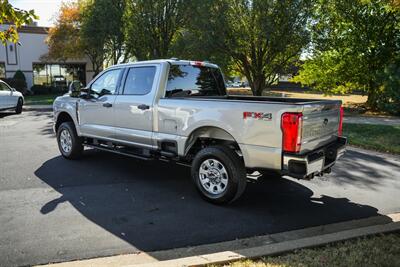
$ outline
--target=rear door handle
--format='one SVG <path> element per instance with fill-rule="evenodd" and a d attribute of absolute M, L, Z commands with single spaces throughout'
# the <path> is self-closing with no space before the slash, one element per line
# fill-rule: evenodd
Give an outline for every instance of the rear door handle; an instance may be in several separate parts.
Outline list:
<path fill-rule="evenodd" d="M 138 106 L 138 109 L 145 110 L 150 109 L 150 106 L 145 104 L 142 104 Z"/>
<path fill-rule="evenodd" d="M 103 107 L 108 107 L 106 108 L 112 107 L 112 104 L 110 103 L 105 103 L 104 102 Z"/>

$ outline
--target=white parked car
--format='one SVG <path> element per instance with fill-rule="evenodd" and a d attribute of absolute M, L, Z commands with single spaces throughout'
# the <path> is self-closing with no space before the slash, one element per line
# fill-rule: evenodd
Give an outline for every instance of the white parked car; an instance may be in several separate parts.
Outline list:
<path fill-rule="evenodd" d="M 0 111 L 5 110 L 10 110 L 14 109 L 17 114 L 21 114 L 23 105 L 24 100 L 23 95 L 15 89 L 10 87 L 8 84 L 3 81 L 0 80 Z"/>
<path fill-rule="evenodd" d="M 232 87 L 236 88 L 245 87 L 245 83 L 243 82 L 234 82 L 232 85 Z"/>

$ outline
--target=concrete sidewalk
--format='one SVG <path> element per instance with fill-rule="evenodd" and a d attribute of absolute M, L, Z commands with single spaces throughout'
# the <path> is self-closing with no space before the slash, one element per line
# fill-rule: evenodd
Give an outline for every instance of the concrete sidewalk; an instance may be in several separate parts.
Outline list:
<path fill-rule="evenodd" d="M 23 107 L 23 111 L 51 111 L 53 110 L 53 106 L 51 105 L 24 105 Z"/>
<path fill-rule="evenodd" d="M 382 116 L 350 116 L 344 117 L 344 122 L 347 123 L 362 124 L 383 125 L 400 125 L 400 119 L 399 117 L 389 116 L 386 117 Z"/>

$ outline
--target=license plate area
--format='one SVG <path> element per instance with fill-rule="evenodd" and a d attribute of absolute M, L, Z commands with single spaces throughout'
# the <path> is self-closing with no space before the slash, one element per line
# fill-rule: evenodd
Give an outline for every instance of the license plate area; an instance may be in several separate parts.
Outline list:
<path fill-rule="evenodd" d="M 309 162 L 307 165 L 307 175 L 308 175 L 321 172 L 323 170 L 324 166 L 325 159 L 323 156 L 322 158 L 312 161 L 314 162 Z"/>
<path fill-rule="evenodd" d="M 347 142 L 346 138 L 339 137 L 336 142 L 309 153 L 305 155 L 301 155 L 287 154 L 283 156 L 283 174 L 289 175 L 289 176 L 301 179 L 309 179 L 316 175 L 322 173 L 329 168 L 334 165 L 337 159 L 343 155 L 345 151 L 345 146 Z"/>
<path fill-rule="evenodd" d="M 307 164 L 305 165 L 307 166 L 306 171 L 306 175 L 308 175 L 321 172 L 322 171 L 325 164 L 325 157 L 326 153 L 325 149 L 324 149 L 317 151 L 308 155 L 306 161 Z"/>

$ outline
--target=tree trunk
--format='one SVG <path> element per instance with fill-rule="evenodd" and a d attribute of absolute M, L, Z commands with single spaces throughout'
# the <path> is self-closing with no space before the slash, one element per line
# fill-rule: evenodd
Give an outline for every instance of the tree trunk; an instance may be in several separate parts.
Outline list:
<path fill-rule="evenodd" d="M 367 106 L 373 110 L 377 110 L 378 108 L 378 93 L 376 91 L 372 90 L 371 89 L 368 93 Z"/>
<path fill-rule="evenodd" d="M 261 96 L 265 88 L 266 84 L 264 75 L 257 75 L 254 79 L 251 84 L 251 89 L 253 93 L 254 96 Z"/>
<path fill-rule="evenodd" d="M 368 93 L 367 106 L 373 110 L 377 110 L 378 108 L 379 93 L 378 90 L 377 86 L 376 86 L 374 81 L 370 81 L 368 87 Z"/>
<path fill-rule="evenodd" d="M 251 62 L 250 64 L 247 60 L 245 56 L 241 56 L 243 57 L 238 57 L 237 61 L 238 67 L 245 76 L 247 79 L 251 88 L 252 92 L 254 96 L 261 96 L 264 89 L 265 89 L 266 85 L 266 77 L 262 69 L 255 69 L 250 67 Z"/>
<path fill-rule="evenodd" d="M 101 64 L 98 63 L 100 62 L 92 62 L 93 69 L 94 75 L 93 73 L 93 78 L 97 76 L 101 71 Z"/>

